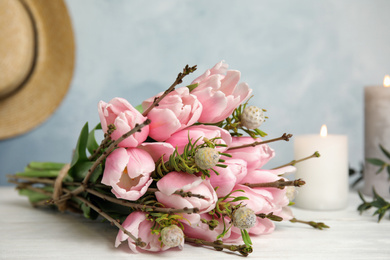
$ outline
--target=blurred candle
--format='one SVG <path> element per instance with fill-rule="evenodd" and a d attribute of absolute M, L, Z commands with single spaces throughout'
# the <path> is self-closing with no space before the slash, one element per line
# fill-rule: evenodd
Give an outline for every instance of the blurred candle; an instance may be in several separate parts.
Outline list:
<path fill-rule="evenodd" d="M 387 162 L 389 161 L 379 148 L 381 144 L 386 150 L 390 151 L 390 77 L 385 75 L 383 86 L 371 86 L 365 87 L 365 158 L 377 158 Z M 363 192 L 368 195 L 372 195 L 372 188 L 375 187 L 376 192 L 381 196 L 388 198 L 390 198 L 390 183 L 388 179 L 389 176 L 385 168 L 381 173 L 377 174 L 376 173 L 380 168 L 365 161 L 364 174 L 364 185 Z"/>
<path fill-rule="evenodd" d="M 342 209 L 346 207 L 348 203 L 348 159 L 347 136 L 341 135 L 327 135 L 327 128 L 323 124 L 320 135 L 304 135 L 295 137 L 294 148 L 294 156 L 296 160 L 306 157 L 317 151 L 321 154 L 319 158 L 310 159 L 296 164 L 297 171 L 295 177 L 302 179 L 307 183 L 296 190 L 298 191 L 295 201 L 295 205 L 302 208 L 314 210 L 333 210 Z"/>

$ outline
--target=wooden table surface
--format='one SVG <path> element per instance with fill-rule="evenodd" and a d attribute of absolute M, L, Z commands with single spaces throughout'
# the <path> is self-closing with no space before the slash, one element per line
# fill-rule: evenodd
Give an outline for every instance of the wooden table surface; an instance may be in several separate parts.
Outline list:
<path fill-rule="evenodd" d="M 173 250 L 160 253 L 132 254 L 125 243 L 118 248 L 113 247 L 117 229 L 106 222 L 88 220 L 79 215 L 59 212 L 47 209 L 34 209 L 29 203 L 26 197 L 19 196 L 13 187 L 0 187 L 0 259 L 97 259 L 150 259 L 154 258 L 201 259 L 243 259 L 236 254 L 224 252 L 218 252 L 213 249 L 193 246 L 186 244 L 182 251 Z M 289 222 L 277 223 L 276 230 L 271 234 L 252 238 L 254 252 L 248 256 L 248 259 L 348 259 L 390 259 L 390 222 L 388 213 L 379 224 L 376 217 L 372 217 L 372 211 L 359 215 L 356 209 L 361 202 L 356 192 L 351 190 L 347 209 L 336 211 L 311 211 L 293 208 L 294 215 L 299 219 L 321 221 L 329 225 L 331 229 L 321 231 L 302 224 L 294 224 Z"/>

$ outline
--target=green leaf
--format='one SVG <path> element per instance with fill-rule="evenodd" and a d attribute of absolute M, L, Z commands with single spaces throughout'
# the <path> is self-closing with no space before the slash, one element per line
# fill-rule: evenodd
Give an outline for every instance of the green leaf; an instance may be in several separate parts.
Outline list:
<path fill-rule="evenodd" d="M 244 242 L 247 246 L 251 246 L 252 244 L 252 242 L 248 233 L 245 229 L 242 229 L 241 232 L 242 237 Z"/>
<path fill-rule="evenodd" d="M 244 196 L 240 196 L 235 198 L 230 202 L 234 202 L 242 200 L 248 200 L 250 199 Z"/>
<path fill-rule="evenodd" d="M 386 165 L 385 164 L 383 165 L 377 170 L 376 174 L 377 174 L 381 173 L 384 169 Z"/>
<path fill-rule="evenodd" d="M 88 161 L 87 155 L 86 154 L 86 150 L 88 139 L 88 134 L 89 136 L 88 129 L 88 122 L 87 122 L 82 129 L 76 146 L 72 160 L 71 165 L 72 169 L 78 162 L 83 161 Z"/>
<path fill-rule="evenodd" d="M 387 168 L 387 170 L 389 177 L 388 177 L 390 181 L 390 165 L 388 165 Z"/>
<path fill-rule="evenodd" d="M 99 124 L 94 127 L 90 132 L 88 136 L 87 143 L 87 148 L 90 154 L 93 154 L 95 150 L 99 147 L 99 145 L 96 140 L 95 137 L 95 130 L 99 130 L 102 129 L 101 126 L 100 122 Z"/>
<path fill-rule="evenodd" d="M 381 166 L 385 164 L 385 162 L 380 159 L 372 158 L 366 158 L 366 161 L 372 164 L 377 166 Z"/>
<path fill-rule="evenodd" d="M 80 181 L 84 179 L 87 174 L 89 169 L 91 168 L 94 163 L 95 162 L 87 161 L 85 162 L 79 162 L 72 167 L 69 171 L 69 175 L 74 178 L 75 181 Z M 95 170 L 91 176 L 90 181 L 90 182 L 94 183 L 99 177 L 102 174 L 103 170 L 101 165 L 99 165 Z"/>
<path fill-rule="evenodd" d="M 134 108 L 137 110 L 141 113 L 145 112 L 144 111 L 142 105 L 142 104 L 138 105 Z"/>
<path fill-rule="evenodd" d="M 379 145 L 379 146 L 382 151 L 386 156 L 389 160 L 390 158 L 390 152 L 389 152 L 381 145 Z"/>

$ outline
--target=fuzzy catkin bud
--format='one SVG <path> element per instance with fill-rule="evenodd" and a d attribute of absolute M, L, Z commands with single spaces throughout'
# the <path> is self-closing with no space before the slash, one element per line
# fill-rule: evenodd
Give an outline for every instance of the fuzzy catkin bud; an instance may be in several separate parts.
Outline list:
<path fill-rule="evenodd" d="M 247 107 L 246 107 L 241 115 L 241 121 L 242 125 L 249 129 L 255 129 L 257 128 L 264 122 L 265 118 L 263 111 L 263 110 L 255 106 L 249 106 Z"/>
<path fill-rule="evenodd" d="M 205 147 L 197 150 L 195 154 L 195 162 L 198 167 L 203 170 L 206 170 L 216 166 L 220 158 L 220 155 L 216 149 L 209 147 Z"/>
<path fill-rule="evenodd" d="M 176 225 L 172 225 L 162 229 L 161 234 L 161 239 L 164 245 L 168 246 L 169 247 L 176 247 L 183 243 L 184 237 L 183 231 Z"/>
<path fill-rule="evenodd" d="M 240 229 L 248 229 L 253 227 L 256 223 L 256 216 L 253 210 L 249 208 L 245 207 L 241 207 L 234 211 L 232 221 L 233 219 L 233 225 Z"/>

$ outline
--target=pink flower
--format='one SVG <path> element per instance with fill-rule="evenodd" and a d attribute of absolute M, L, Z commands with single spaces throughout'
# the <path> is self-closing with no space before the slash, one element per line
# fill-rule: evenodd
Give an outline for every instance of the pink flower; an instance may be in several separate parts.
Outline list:
<path fill-rule="evenodd" d="M 286 188 L 282 189 L 277 188 L 273 187 L 255 187 L 251 188 L 243 184 L 246 183 L 254 184 L 257 183 L 264 183 L 273 182 L 283 178 L 277 175 L 287 172 L 291 172 L 295 170 L 295 167 L 291 166 L 287 166 L 276 170 L 256 170 L 248 171 L 247 175 L 241 180 L 241 184 L 237 184 L 232 190 L 243 190 L 244 192 L 239 191 L 234 193 L 233 192 L 233 196 L 244 196 L 250 199 L 243 201 L 243 204 L 252 209 L 256 214 L 261 213 L 267 214 L 272 212 L 276 215 L 282 214 L 284 215 L 280 217 L 287 217 L 288 213 L 284 211 L 284 207 L 285 207 L 290 203 L 286 195 Z"/>
<path fill-rule="evenodd" d="M 118 148 L 109 155 L 106 160 L 102 181 L 103 184 L 111 186 L 112 190 L 116 197 L 133 201 L 138 199 L 145 193 L 152 182 L 151 173 L 155 168 L 155 164 L 151 156 L 147 152 L 137 148 Z"/>
<path fill-rule="evenodd" d="M 270 148 L 267 144 L 257 145 L 258 146 L 252 147 L 253 146 L 243 148 L 228 150 L 228 153 L 232 155 L 233 158 L 245 160 L 247 162 L 247 166 L 248 172 L 252 170 L 261 168 L 264 165 L 271 159 L 273 158 L 275 154 L 274 150 Z M 258 138 L 254 139 L 251 137 L 233 137 L 232 140 L 231 147 L 235 147 L 243 145 L 252 143 L 256 141 L 262 141 Z"/>
<path fill-rule="evenodd" d="M 138 148 L 143 150 L 149 153 L 152 157 L 155 162 L 156 162 L 163 157 L 164 161 L 168 160 L 170 155 L 174 152 L 175 148 L 170 144 L 165 142 L 152 142 L 154 143 L 143 142 Z"/>
<path fill-rule="evenodd" d="M 173 208 L 199 208 L 199 214 L 208 212 L 214 208 L 218 199 L 217 195 L 209 181 L 188 173 L 180 172 L 170 172 L 157 182 L 157 187 L 159 191 L 155 192 L 157 200 L 165 206 Z M 184 192 L 190 192 L 204 196 L 204 198 L 193 197 L 183 197 L 174 193 L 181 190 Z M 185 214 L 185 216 L 193 225 L 199 222 L 200 218 L 198 214 Z"/>
<path fill-rule="evenodd" d="M 245 177 L 247 173 L 246 162 L 240 159 L 225 159 L 227 160 L 223 163 L 228 166 L 227 168 L 217 167 L 213 167 L 220 175 L 216 175 L 213 171 L 210 171 L 210 177 L 209 179 L 211 184 L 214 188 L 219 187 L 216 191 L 218 197 L 223 197 L 230 193 L 235 185 L 241 181 Z"/>
<path fill-rule="evenodd" d="M 114 98 L 108 103 L 103 102 L 105 101 L 100 101 L 98 105 L 98 111 L 103 131 L 107 134 L 108 125 L 113 124 L 115 125 L 116 129 L 111 135 L 112 140 L 116 140 L 139 124 L 143 123 L 147 118 L 145 117 L 132 106 L 129 102 L 122 98 Z M 135 147 L 144 141 L 145 141 L 149 133 L 149 125 L 142 128 L 141 132 L 137 132 L 124 140 L 118 145 L 121 147 Z"/>
<path fill-rule="evenodd" d="M 185 145 L 189 143 L 189 138 L 192 139 L 193 144 L 198 138 L 200 138 L 196 145 L 204 144 L 203 137 L 210 139 L 217 137 L 221 137 L 221 139 L 216 140 L 216 144 L 224 144 L 230 147 L 231 141 L 232 143 L 232 138 L 228 131 L 225 130 L 216 126 L 206 125 L 195 125 L 197 126 L 192 126 L 175 133 L 171 137 L 166 140 L 167 143 L 170 143 L 173 147 L 177 148 L 179 153 L 183 153 Z M 217 147 L 217 151 L 224 152 L 227 148 L 225 147 Z"/>
<path fill-rule="evenodd" d="M 221 219 L 216 219 L 219 223 L 217 227 L 213 230 L 209 230 L 209 225 L 201 222 L 195 225 L 189 225 L 188 222 L 183 221 L 184 230 L 184 234 L 189 237 L 194 238 L 201 239 L 207 241 L 212 241 L 210 242 L 216 241 L 218 236 L 223 232 L 223 227 L 224 225 Z M 231 228 L 226 232 L 225 236 L 221 238 L 225 243 L 242 243 L 241 233 L 236 234 L 231 232 Z M 212 220 L 212 216 L 206 213 L 200 215 L 201 218 L 208 221 Z M 228 219 L 224 219 L 226 227 L 229 227 Z"/>
<path fill-rule="evenodd" d="M 151 120 L 149 136 L 158 141 L 164 141 L 170 137 L 171 135 L 180 130 L 197 122 L 202 112 L 202 105 L 195 96 L 189 93 L 189 90 L 186 86 L 175 90 L 170 93 L 155 107 L 148 113 L 147 117 Z M 159 94 L 144 101 L 142 105 L 145 111 L 153 102 L 154 98 L 163 94 L 159 92 Z"/>
<path fill-rule="evenodd" d="M 149 251 L 153 252 L 164 251 L 170 248 L 169 246 L 161 245 L 161 241 L 159 241 L 159 235 L 151 234 L 151 229 L 153 225 L 153 222 L 146 220 L 146 213 L 137 211 L 130 214 L 123 223 L 122 226 L 133 235 L 137 238 L 141 238 L 142 241 L 146 243 L 146 246 L 141 248 L 136 246 L 134 241 L 127 235 L 121 230 L 119 231 L 115 242 L 115 246 L 118 247 L 123 241 L 127 240 L 129 247 L 134 253 L 138 253 L 144 251 Z M 184 244 L 184 239 L 179 248 L 182 249 Z"/>
<path fill-rule="evenodd" d="M 190 93 L 197 97 L 203 106 L 203 111 L 199 119 L 199 122 L 206 123 L 214 123 L 219 122 L 231 115 L 235 108 L 236 108 L 251 95 L 252 91 L 246 83 L 239 83 L 241 73 L 236 70 L 227 70 L 228 65 L 222 61 L 215 65 L 212 69 L 207 70 L 204 74 L 195 79 L 192 84 L 198 83 L 198 86 Z"/>

